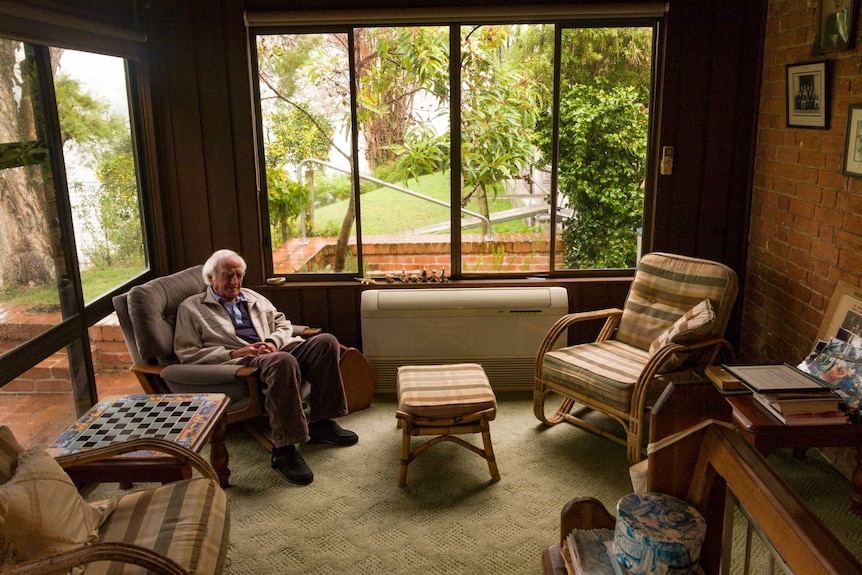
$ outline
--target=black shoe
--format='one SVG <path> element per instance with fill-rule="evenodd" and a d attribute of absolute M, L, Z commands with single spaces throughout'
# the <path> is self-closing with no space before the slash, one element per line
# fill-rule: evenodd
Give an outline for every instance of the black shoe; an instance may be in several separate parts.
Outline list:
<path fill-rule="evenodd" d="M 309 434 L 310 438 L 308 443 L 313 444 L 324 444 L 342 446 L 348 446 L 356 444 L 359 439 L 356 433 L 342 428 L 338 423 L 333 420 L 323 420 L 309 424 Z"/>
<path fill-rule="evenodd" d="M 301 455 L 294 447 L 282 454 L 277 455 L 274 453 L 271 460 L 272 468 L 278 470 L 287 481 L 301 485 L 307 485 L 313 482 L 313 474 Z"/>

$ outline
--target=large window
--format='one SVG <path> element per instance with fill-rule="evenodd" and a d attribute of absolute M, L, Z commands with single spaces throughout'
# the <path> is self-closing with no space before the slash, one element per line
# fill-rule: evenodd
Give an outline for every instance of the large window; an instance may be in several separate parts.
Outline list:
<path fill-rule="evenodd" d="M 94 370 L 87 328 L 112 310 L 109 296 L 149 269 L 142 213 L 145 173 L 137 141 L 140 132 L 139 97 L 135 88 L 136 62 L 127 58 L 88 51 L 34 44 L 0 34 L 0 281 L 0 314 L 4 318 L 0 337 L 0 383 L 4 393 L 69 392 L 70 418 L 94 402 Z M 48 377 L 33 367 L 41 363 L 42 371 L 52 370 Z"/>
<path fill-rule="evenodd" d="M 273 274 L 299 277 L 320 274 L 382 278 L 552 275 L 577 270 L 628 268 L 635 265 L 644 215 L 655 41 L 659 12 L 649 17 L 595 20 L 574 14 L 505 18 L 471 16 L 459 24 L 439 24 L 424 11 L 420 17 L 375 25 L 371 12 L 366 21 L 321 23 L 308 13 L 286 15 L 282 26 L 249 18 L 255 65 L 261 182 Z"/>

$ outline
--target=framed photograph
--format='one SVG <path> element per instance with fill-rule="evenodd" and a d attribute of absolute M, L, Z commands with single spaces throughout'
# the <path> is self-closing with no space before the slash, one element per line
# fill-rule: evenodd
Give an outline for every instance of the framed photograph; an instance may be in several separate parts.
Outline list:
<path fill-rule="evenodd" d="M 856 0 L 819 0 L 817 24 L 817 35 L 812 50 L 813 56 L 848 50 L 852 45 L 855 36 Z"/>
<path fill-rule="evenodd" d="M 829 92 L 828 93 L 827 61 L 793 64 L 786 65 L 786 89 L 787 127 L 800 127 L 824 129 L 828 128 Z"/>
<path fill-rule="evenodd" d="M 847 120 L 845 150 L 844 155 L 843 174 L 854 177 L 862 177 L 862 104 L 853 104 L 849 108 Z"/>

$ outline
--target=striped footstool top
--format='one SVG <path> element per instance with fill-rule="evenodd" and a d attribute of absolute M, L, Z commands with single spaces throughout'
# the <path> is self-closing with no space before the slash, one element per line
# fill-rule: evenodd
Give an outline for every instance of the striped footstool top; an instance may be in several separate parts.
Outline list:
<path fill-rule="evenodd" d="M 481 365 L 472 363 L 462 364 L 414 366 L 402 366 L 398 368 L 397 379 L 397 391 L 400 411 L 419 417 L 443 418 L 460 416 L 490 409 L 496 410 L 496 399 L 487 377 Z M 495 410 L 488 420 L 495 418 Z"/>

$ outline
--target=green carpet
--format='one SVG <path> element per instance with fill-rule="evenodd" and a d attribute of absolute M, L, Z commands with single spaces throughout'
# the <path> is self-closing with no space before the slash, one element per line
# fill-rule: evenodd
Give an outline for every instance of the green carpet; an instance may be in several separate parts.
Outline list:
<path fill-rule="evenodd" d="M 557 540 L 560 509 L 573 496 L 594 496 L 611 509 L 631 488 L 625 448 L 565 424 L 547 429 L 533 417 L 531 398 L 523 394 L 501 394 L 497 418 L 491 425 L 491 434 L 502 480 L 492 484 L 486 461 L 449 441 L 432 447 L 409 466 L 406 488 L 397 487 L 400 432 L 396 427 L 394 398 L 376 398 L 371 408 L 340 419 L 341 424 L 359 433 L 360 443 L 350 447 L 304 446 L 301 450 L 316 476 L 308 487 L 290 485 L 269 466 L 269 454 L 240 427 L 229 430 L 231 533 L 229 572 L 235 575 L 284 574 L 396 575 L 401 574 L 541 574 L 541 551 Z M 814 456 L 800 461 L 781 451 L 770 457 L 771 463 L 810 504 L 858 556 L 862 550 L 862 520 L 849 512 L 849 482 L 829 465 Z M 106 497 L 116 492 L 116 485 L 101 485 L 88 498 Z M 480 446 L 479 435 L 470 440 Z M 426 438 L 414 438 L 414 446 Z"/>

